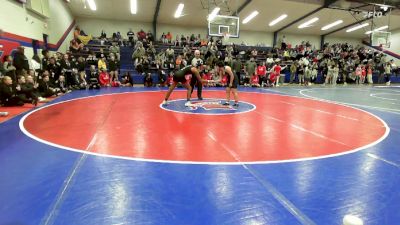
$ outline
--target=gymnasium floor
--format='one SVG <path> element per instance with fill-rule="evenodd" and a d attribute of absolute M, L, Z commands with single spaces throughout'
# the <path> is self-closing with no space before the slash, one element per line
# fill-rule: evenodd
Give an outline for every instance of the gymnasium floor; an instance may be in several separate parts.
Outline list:
<path fill-rule="evenodd" d="M 0 124 L 0 225 L 62 224 L 71 225 L 105 224 L 204 225 L 259 225 L 263 224 L 306 225 L 341 225 L 343 217 L 348 214 L 356 215 L 369 225 L 400 225 L 400 87 L 309 87 L 292 86 L 269 89 L 241 88 L 239 108 L 221 106 L 219 102 L 224 98 L 224 89 L 205 88 L 203 95 L 208 99 L 193 102 L 192 107 L 184 107 L 185 91 L 181 89 L 173 92 L 170 105 L 160 106 L 166 89 L 124 88 L 78 91 L 65 95 L 50 103 Z"/>

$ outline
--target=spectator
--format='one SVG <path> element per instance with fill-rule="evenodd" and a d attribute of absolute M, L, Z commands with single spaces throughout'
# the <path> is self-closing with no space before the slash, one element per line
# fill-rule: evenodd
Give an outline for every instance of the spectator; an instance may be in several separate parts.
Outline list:
<path fill-rule="evenodd" d="M 56 95 L 57 95 L 56 89 L 54 88 L 53 84 L 50 83 L 49 78 L 49 72 L 47 71 L 46 70 L 43 74 L 42 81 L 39 83 L 38 90 L 39 91 L 41 96 L 46 98 L 48 97 L 52 97 Z"/>
<path fill-rule="evenodd" d="M 38 102 L 38 97 L 39 97 L 36 93 L 34 88 L 30 85 L 26 83 L 25 77 L 20 75 L 19 77 L 18 75 L 18 82 L 16 87 L 17 93 L 22 100 L 26 103 L 31 103 L 36 106 Z"/>
<path fill-rule="evenodd" d="M 121 80 L 122 79 L 121 85 L 125 87 L 132 87 L 133 85 L 133 81 L 131 76 L 129 72 L 124 72 L 126 73 L 122 76 Z"/>
<path fill-rule="evenodd" d="M 153 87 L 153 80 L 151 76 L 151 73 L 147 73 L 144 78 L 144 87 Z"/>
<path fill-rule="evenodd" d="M 105 68 L 100 69 L 98 70 L 101 71 L 99 75 L 99 82 L 102 87 L 109 87 L 111 86 L 110 81 L 110 77 Z"/>
<path fill-rule="evenodd" d="M 172 35 L 169 31 L 166 35 L 166 38 L 169 44 L 173 43 L 172 42 Z"/>
<path fill-rule="evenodd" d="M 24 47 L 20 46 L 17 49 L 17 51 L 14 56 L 14 59 L 13 64 L 16 69 L 16 74 L 23 74 L 23 71 L 28 71 L 29 69 L 29 65 L 28 58 L 25 56 L 24 51 Z"/>
<path fill-rule="evenodd" d="M 90 66 L 89 81 L 89 89 L 100 89 L 99 76 L 98 72 L 97 71 L 95 66 L 93 65 Z"/>
<path fill-rule="evenodd" d="M 107 64 L 105 55 L 103 55 L 105 54 L 101 55 L 99 60 L 98 61 L 98 70 L 101 71 L 107 71 Z"/>
<path fill-rule="evenodd" d="M 13 82 L 11 78 L 12 77 L 6 76 L 3 77 L 3 81 L 4 82 L 0 83 L 0 103 L 5 106 L 20 106 L 24 105 L 24 102 L 22 98 L 18 95 L 16 87 L 13 87 Z"/>
<path fill-rule="evenodd" d="M 13 60 L 12 56 L 8 55 L 5 55 L 4 57 L 3 70 L 4 76 L 9 76 L 14 81 L 16 81 L 16 68 L 17 67 L 13 66 Z"/>
<path fill-rule="evenodd" d="M 127 36 L 129 41 L 129 45 L 133 47 L 135 45 L 134 42 L 134 37 L 135 35 L 131 28 L 130 28 L 128 32 L 127 31 Z"/>
<path fill-rule="evenodd" d="M 120 62 L 116 61 L 114 55 L 110 55 L 109 66 L 110 75 L 110 79 L 114 81 L 116 79 L 118 79 L 119 63 Z"/>

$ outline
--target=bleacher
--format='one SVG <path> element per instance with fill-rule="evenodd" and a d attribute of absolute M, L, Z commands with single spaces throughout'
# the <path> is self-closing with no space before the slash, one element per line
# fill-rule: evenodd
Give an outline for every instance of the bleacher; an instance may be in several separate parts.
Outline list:
<path fill-rule="evenodd" d="M 129 46 L 120 46 L 120 53 L 121 54 L 120 61 L 120 76 L 127 72 L 129 72 L 131 75 L 135 84 L 143 84 L 144 76 L 136 71 L 132 60 L 133 48 Z M 239 52 L 246 52 L 250 50 L 256 49 L 258 53 L 255 59 L 256 63 L 260 63 L 266 60 L 268 52 L 271 52 L 272 48 L 270 47 L 253 46 L 249 46 L 237 45 L 235 49 Z M 112 46 L 111 41 L 106 41 L 102 43 L 100 40 L 95 39 L 91 41 L 85 46 L 89 51 L 93 51 L 96 55 L 100 53 L 100 49 L 103 48 L 103 52 L 107 55 L 109 54 L 109 48 Z M 176 46 L 172 44 L 165 43 L 159 42 L 155 42 L 154 45 L 157 53 L 166 50 L 169 46 L 174 50 L 175 58 L 179 55 L 182 54 L 183 48 L 182 46 Z M 287 83 L 290 81 L 290 75 L 289 68 L 293 61 L 282 61 L 281 64 L 288 66 L 281 75 L 281 81 Z M 158 82 L 158 75 L 156 67 L 150 67 L 149 70 L 153 79 L 154 84 Z M 81 52 L 72 54 L 76 57 L 81 56 L 85 58 L 88 56 L 88 52 Z M 324 83 L 323 75 L 319 72 L 317 78 L 317 83 Z M 392 82 L 395 83 L 400 82 L 400 76 L 392 76 Z M 378 78 L 378 74 L 375 72 L 373 76 L 374 83 Z M 239 57 L 244 64 L 248 59 L 244 57 Z M 224 52 L 226 46 L 222 46 L 222 50 L 221 48 L 220 51 Z M 197 48 L 192 47 L 192 51 Z M 89 70 L 89 66 L 87 66 L 87 70 Z"/>

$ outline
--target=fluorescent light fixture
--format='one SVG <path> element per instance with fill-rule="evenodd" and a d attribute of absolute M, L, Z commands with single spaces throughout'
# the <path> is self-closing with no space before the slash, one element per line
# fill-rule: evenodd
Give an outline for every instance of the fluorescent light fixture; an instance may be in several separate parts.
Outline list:
<path fill-rule="evenodd" d="M 321 28 L 321 30 L 327 30 L 344 22 L 342 21 L 344 20 L 340 20 L 336 21 Z"/>
<path fill-rule="evenodd" d="M 280 16 L 269 23 L 269 26 L 273 26 L 287 17 L 287 14 L 284 14 Z"/>
<path fill-rule="evenodd" d="M 94 11 L 96 10 L 96 5 L 94 0 L 87 0 L 88 4 L 90 9 Z"/>
<path fill-rule="evenodd" d="M 130 2 L 130 6 L 131 14 L 136 14 L 137 12 L 137 0 L 131 0 Z"/>
<path fill-rule="evenodd" d="M 314 23 L 320 19 L 316 17 L 314 18 L 313 18 L 306 22 L 298 26 L 299 29 L 305 28 L 310 26 L 308 25 L 311 25 L 313 23 Z"/>
<path fill-rule="evenodd" d="M 379 31 L 384 30 L 388 28 L 387 24 L 386 26 L 384 26 L 377 28 L 372 31 L 368 31 L 364 34 L 370 34 L 374 31 Z"/>
<path fill-rule="evenodd" d="M 346 30 L 346 32 L 350 32 L 360 29 L 369 25 L 369 23 L 366 23 L 359 25 Z"/>
<path fill-rule="evenodd" d="M 211 13 L 210 15 L 209 13 L 208 20 L 210 21 L 214 20 L 214 19 L 218 14 L 220 10 L 220 9 L 221 8 L 218 7 L 214 8 L 214 9 Z"/>
<path fill-rule="evenodd" d="M 183 8 L 184 8 L 184 4 L 182 3 L 181 2 L 178 6 L 174 16 L 175 18 L 179 18 L 182 14 Z"/>
<path fill-rule="evenodd" d="M 244 24 L 245 24 L 249 22 L 251 20 L 260 13 L 258 11 L 254 11 L 241 22 Z"/>

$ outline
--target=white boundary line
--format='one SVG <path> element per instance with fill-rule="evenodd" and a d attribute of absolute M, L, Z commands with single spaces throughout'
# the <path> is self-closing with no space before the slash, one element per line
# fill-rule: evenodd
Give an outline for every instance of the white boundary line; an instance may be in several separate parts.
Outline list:
<path fill-rule="evenodd" d="M 400 109 L 395 109 L 379 107 L 364 105 L 350 103 L 334 101 L 320 98 L 308 95 L 303 93 L 304 92 L 308 91 L 312 91 L 312 89 L 305 89 L 298 92 L 303 96 L 306 96 L 302 98 L 317 100 L 318 101 L 332 103 L 349 107 L 361 110 L 363 110 L 358 108 L 352 107 L 350 106 L 362 107 L 374 109 L 376 109 L 387 112 L 391 113 L 400 114 Z"/>
<path fill-rule="evenodd" d="M 384 94 L 393 95 L 400 95 L 400 94 L 386 93 L 377 93 L 373 94 L 370 94 L 370 96 L 375 98 L 387 100 L 396 101 L 400 101 L 400 99 L 395 99 L 380 97 L 376 95 L 386 95 Z"/>
<path fill-rule="evenodd" d="M 253 104 L 247 102 L 239 101 L 239 103 L 251 105 L 253 108 L 246 111 L 237 112 L 231 113 L 218 113 L 220 114 L 214 113 L 195 113 L 191 112 L 177 111 L 163 107 L 163 106 L 162 102 L 159 106 L 161 109 L 172 112 L 180 113 L 184 114 L 199 115 L 204 116 L 202 115 L 209 116 L 207 115 L 217 116 L 234 115 L 246 113 L 253 111 L 256 109 L 256 106 Z M 175 99 L 177 100 L 172 100 L 168 101 L 168 102 L 185 101 L 187 100 L 185 99 Z M 203 99 L 206 100 L 215 100 L 213 101 L 220 100 L 225 100 L 223 99 L 217 99 L 219 98 L 214 99 L 208 98 Z"/>
<path fill-rule="evenodd" d="M 333 154 L 315 157 L 309 157 L 298 159 L 281 160 L 267 161 L 254 161 L 248 162 L 244 161 L 240 162 L 208 162 L 186 161 L 161 160 L 153 159 L 137 158 L 120 156 L 116 156 L 97 153 L 89 152 L 82 150 L 68 147 L 56 144 L 39 138 L 28 132 L 23 125 L 26 118 L 32 114 L 38 111 L 49 107 L 67 102 L 83 99 L 109 95 L 124 94 L 131 93 L 131 94 L 147 92 L 161 92 L 159 91 L 139 91 L 135 92 L 129 92 L 113 93 L 90 96 L 83 97 L 62 101 L 55 103 L 43 106 L 28 113 L 20 119 L 19 126 L 22 132 L 29 137 L 39 142 L 58 148 L 75 152 L 79 153 L 86 154 L 103 157 L 120 159 L 137 161 L 146 162 L 169 163 L 176 164 L 194 164 L 217 165 L 224 165 L 265 164 L 297 162 L 328 158 L 335 157 L 357 152 L 363 149 L 368 148 L 377 144 L 384 140 L 388 135 L 390 133 L 390 129 L 384 120 L 377 116 L 371 113 L 361 109 L 338 103 L 325 100 L 312 99 L 304 97 L 298 96 L 284 95 L 271 93 L 251 92 L 247 92 L 245 93 L 267 94 L 292 97 L 311 100 L 323 102 L 330 102 L 328 103 L 339 105 L 357 110 L 371 115 L 381 121 L 386 129 L 384 135 L 375 141 L 371 143 L 349 151 Z M 208 90 L 211 91 L 221 91 L 219 90 Z"/>

